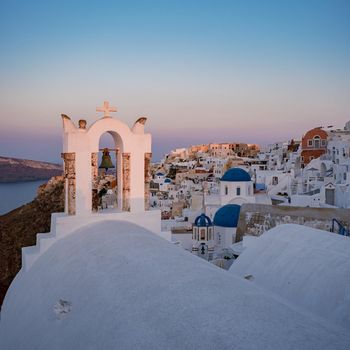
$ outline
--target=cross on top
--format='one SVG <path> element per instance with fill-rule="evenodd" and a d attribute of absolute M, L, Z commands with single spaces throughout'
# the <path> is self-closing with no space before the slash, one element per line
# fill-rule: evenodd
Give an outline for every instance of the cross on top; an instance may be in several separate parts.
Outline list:
<path fill-rule="evenodd" d="M 110 107 L 108 101 L 104 101 L 103 106 L 104 107 L 100 107 L 96 108 L 96 111 L 100 112 L 104 112 L 104 117 L 111 117 L 110 112 L 117 112 L 117 108 L 115 107 Z"/>

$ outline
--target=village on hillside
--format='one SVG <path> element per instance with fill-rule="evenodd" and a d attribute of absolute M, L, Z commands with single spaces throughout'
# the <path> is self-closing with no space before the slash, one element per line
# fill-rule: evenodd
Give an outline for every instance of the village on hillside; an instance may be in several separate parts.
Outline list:
<path fill-rule="evenodd" d="M 280 223 L 297 223 L 346 235 L 350 235 L 348 227 L 349 219 L 341 209 L 350 208 L 350 121 L 341 129 L 317 127 L 306 131 L 300 140 L 291 140 L 275 143 L 263 148 L 256 144 L 236 143 L 211 143 L 176 149 L 165 155 L 162 161 L 150 164 L 147 183 L 146 204 L 150 209 L 160 209 L 163 232 L 168 232 L 172 241 L 199 256 L 227 267 L 242 250 L 242 233 L 249 233 L 257 236 Z M 108 171 L 100 173 L 96 193 L 96 209 L 111 209 L 116 207 L 118 194 L 115 172 L 110 156 L 106 153 L 100 167 L 106 166 Z M 326 209 L 330 217 L 324 218 L 325 210 L 318 209 Z"/>
<path fill-rule="evenodd" d="M 151 162 L 152 135 L 145 132 L 146 117 L 138 117 L 131 127 L 109 114 L 116 111 L 106 100 L 103 107 L 96 110 L 105 114 L 88 127 L 85 119 L 77 122 L 62 114 L 64 175 L 53 178 L 40 189 L 41 196 L 30 206 L 14 211 L 11 222 L 21 222 L 25 214 L 38 219 L 43 215 L 39 201 L 57 203 L 53 211 L 61 207 L 65 211 L 49 212 L 49 231 L 32 232 L 36 245 L 22 247 L 20 269 L 8 289 L 1 308 L 0 345 L 7 349 L 46 349 L 48 343 L 52 349 L 96 349 L 105 344 L 106 348 L 187 349 L 231 349 L 240 334 L 239 346 L 248 349 L 266 347 L 273 349 L 347 349 L 350 342 L 347 330 L 349 326 L 349 239 L 349 168 L 350 122 L 341 130 L 328 130 L 317 128 L 307 131 L 301 140 L 275 144 L 264 150 L 255 145 L 237 143 L 200 145 L 173 151 L 157 164 Z M 100 139 L 106 132 L 112 136 L 116 148 L 101 147 Z M 12 255 L 5 262 L 7 270 L 11 268 Z M 8 226 L 4 234 L 10 239 Z M 24 233 L 14 224 L 19 235 Z"/>

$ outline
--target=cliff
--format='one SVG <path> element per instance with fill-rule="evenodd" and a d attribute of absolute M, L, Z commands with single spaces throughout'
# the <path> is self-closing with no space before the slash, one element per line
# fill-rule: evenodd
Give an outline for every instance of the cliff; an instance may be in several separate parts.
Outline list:
<path fill-rule="evenodd" d="M 48 179 L 54 176 L 62 175 L 63 170 L 62 165 L 44 162 L 29 160 L 18 159 L 14 158 L 0 157 L 0 182 L 19 182 L 39 180 Z"/>
<path fill-rule="evenodd" d="M 51 213 L 56 212 L 62 212 L 64 209 L 64 186 L 63 177 L 60 176 L 51 178 L 46 184 L 41 185 L 38 189 L 37 197 L 33 201 L 14 210 L 0 217 L 0 306 L 11 282 L 21 267 L 21 249 L 22 247 L 35 245 L 37 233 L 50 232 L 50 227 Z"/>

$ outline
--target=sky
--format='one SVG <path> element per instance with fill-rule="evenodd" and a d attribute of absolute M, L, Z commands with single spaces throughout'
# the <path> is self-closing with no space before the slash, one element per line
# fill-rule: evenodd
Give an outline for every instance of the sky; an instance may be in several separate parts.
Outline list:
<path fill-rule="evenodd" d="M 131 126 L 139 116 L 148 116 L 146 131 L 152 133 L 154 160 L 158 160 L 171 149 L 200 143 L 233 141 L 266 144 L 293 138 L 300 139 L 303 133 L 314 127 L 332 125 L 341 128 L 350 118 L 350 0 L 262 0 L 110 1 L 14 1 L 0 1 L 0 155 L 59 162 L 62 145 L 62 125 L 60 113 L 68 114 L 75 122 L 83 118 L 90 124 L 100 116 L 95 110 L 106 100 L 119 109 L 115 116 Z"/>

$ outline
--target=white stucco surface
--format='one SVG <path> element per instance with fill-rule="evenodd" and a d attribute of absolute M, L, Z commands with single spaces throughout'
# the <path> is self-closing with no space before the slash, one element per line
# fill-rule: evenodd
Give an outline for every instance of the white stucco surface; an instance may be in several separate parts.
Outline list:
<path fill-rule="evenodd" d="M 350 333 L 340 328 L 334 327 L 332 323 L 296 309 L 279 298 L 247 281 L 202 260 L 133 223 L 106 221 L 84 227 L 58 241 L 37 260 L 29 271 L 19 273 L 9 289 L 2 309 L 0 327 L 0 349 L 16 349 L 38 350 L 73 349 L 223 349 L 350 349 Z"/>
<path fill-rule="evenodd" d="M 289 224 L 276 226 L 251 242 L 231 267 L 228 273 L 241 277 L 252 275 L 250 280 L 252 284 L 259 286 L 280 296 L 302 309 L 307 310 L 325 319 L 332 323 L 350 330 L 350 238 L 300 225 Z"/>

